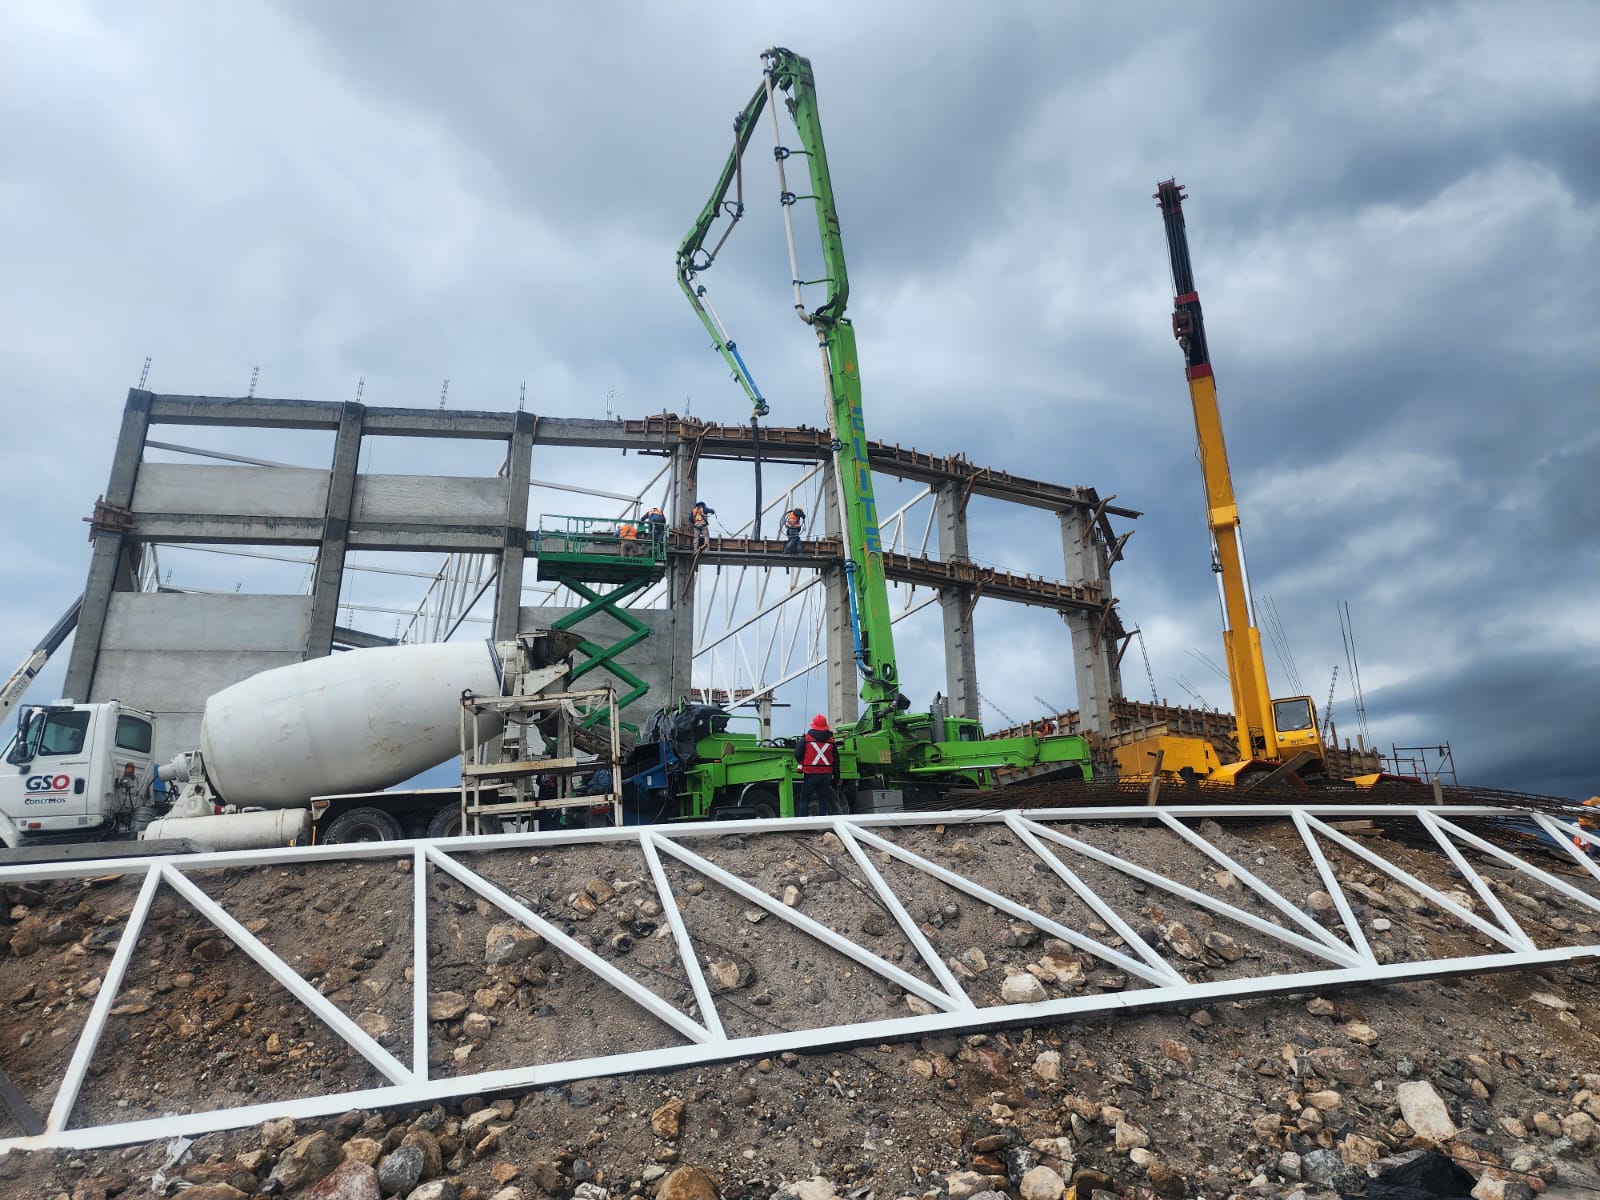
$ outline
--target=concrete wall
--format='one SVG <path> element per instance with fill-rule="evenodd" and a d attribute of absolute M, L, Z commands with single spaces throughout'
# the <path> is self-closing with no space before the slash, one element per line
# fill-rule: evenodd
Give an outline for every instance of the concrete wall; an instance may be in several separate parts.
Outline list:
<path fill-rule="evenodd" d="M 288 518 L 322 518 L 327 502 L 330 471 L 304 468 L 145 463 L 140 466 L 132 507 L 138 512 L 169 514 L 206 514 Z"/>
<path fill-rule="evenodd" d="M 117 699 L 157 713 L 154 749 L 159 761 L 196 746 L 205 700 L 213 693 L 261 671 L 302 660 L 313 600 L 302 596 L 228 595 L 120 592 L 112 594 L 90 701 Z"/>

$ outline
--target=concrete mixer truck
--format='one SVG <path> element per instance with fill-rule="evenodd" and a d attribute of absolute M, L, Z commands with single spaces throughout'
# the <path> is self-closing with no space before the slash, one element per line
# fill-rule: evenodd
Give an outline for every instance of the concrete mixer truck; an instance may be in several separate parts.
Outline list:
<path fill-rule="evenodd" d="M 459 752 L 462 694 L 530 696 L 561 691 L 568 678 L 571 635 L 544 631 L 508 641 L 396 646 L 354 650 L 262 672 L 212 695 L 205 704 L 197 746 L 160 765 L 152 755 L 156 715 L 116 700 L 90 703 L 61 702 L 23 707 L 0 766 L 0 840 L 9 848 L 93 841 L 182 839 L 215 850 L 279 846 L 312 840 L 381 840 L 406 836 L 443 836 L 457 831 L 462 806 L 457 788 L 385 791 Z"/>

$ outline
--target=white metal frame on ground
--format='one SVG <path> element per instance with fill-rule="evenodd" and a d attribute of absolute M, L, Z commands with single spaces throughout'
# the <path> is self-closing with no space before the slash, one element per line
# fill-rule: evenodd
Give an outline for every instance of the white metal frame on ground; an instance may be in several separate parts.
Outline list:
<path fill-rule="evenodd" d="M 275 1117 L 312 1118 L 359 1108 L 421 1105 L 456 1097 L 748 1057 L 1206 1002 L 1556 964 L 1600 954 L 1600 943 L 1539 949 L 1461 852 L 1468 847 L 1593 915 L 1600 925 L 1600 891 L 1585 891 L 1534 862 L 1460 827 L 1462 817 L 1516 816 L 1544 830 L 1581 872 L 1600 884 L 1600 867 L 1572 845 L 1576 824 L 1500 808 L 1347 805 L 1315 807 L 1233 806 L 931 813 L 641 827 L 97 861 L 0 869 L 0 885 L 117 875 L 143 877 L 141 888 L 39 1135 L 0 1139 L 0 1154 L 11 1149 L 92 1148 L 237 1128 Z M 387 1080 L 381 1087 L 103 1125 L 74 1126 L 70 1119 L 157 891 L 169 885 Z M 551 946 L 683 1037 L 683 1045 L 438 1078 L 429 1077 L 428 962 L 414 948 L 428 946 L 430 865 L 544 937 Z M 411 1062 L 396 1058 L 188 878 L 194 870 L 407 856 L 413 861 L 413 973 Z M 743 1037 L 728 1035 L 662 863 L 663 855 L 905 990 L 926 1011 L 901 1017 Z M 696 1016 L 679 1009 L 466 865 L 456 856 L 475 851 L 599 843 L 635 844 L 643 856 L 695 1001 Z M 872 860 L 876 851 L 1103 961 L 1144 987 L 989 1007 L 976 1004 Z M 691 850 L 696 838 L 832 832 L 934 979 L 931 984 Z M 1260 933 L 1325 964 L 1314 971 L 1192 983 L 1074 871 L 1069 863 L 1084 857 Z M 1124 950 L 1020 904 L 895 842 L 895 829 L 937 824 L 1004 827 L 1124 942 Z M 1322 847 L 1336 845 L 1490 941 L 1490 948 L 1471 956 L 1382 964 L 1373 953 Z M 1208 818 L 1291 821 L 1348 932 L 1342 939 L 1205 837 L 1196 825 Z M 1100 822 L 1169 829 L 1265 903 L 1277 919 L 1268 919 L 1111 853 L 1058 826 Z M 1406 819 L 1438 845 L 1440 868 L 1469 887 L 1484 911 L 1475 911 L 1377 852 L 1374 839 L 1357 840 L 1329 823 L 1358 818 Z"/>

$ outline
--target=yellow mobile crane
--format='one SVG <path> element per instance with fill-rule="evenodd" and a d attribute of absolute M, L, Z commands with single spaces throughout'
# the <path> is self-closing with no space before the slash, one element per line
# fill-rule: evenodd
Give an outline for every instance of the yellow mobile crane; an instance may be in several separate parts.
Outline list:
<path fill-rule="evenodd" d="M 1196 430 L 1212 541 L 1212 568 L 1217 577 L 1223 615 L 1226 664 L 1235 711 L 1237 761 L 1223 763 L 1211 741 L 1192 735 L 1153 733 L 1115 748 L 1121 777 L 1149 776 L 1152 772 L 1231 782 L 1274 782 L 1293 776 L 1304 778 L 1326 775 L 1327 757 L 1312 699 L 1305 695 L 1272 700 L 1253 607 L 1240 528 L 1240 519 L 1230 471 L 1199 299 L 1195 288 L 1182 209 L 1183 192 L 1173 179 L 1159 184 L 1155 196 L 1165 222 L 1175 292 L 1173 332 L 1183 350 Z"/>

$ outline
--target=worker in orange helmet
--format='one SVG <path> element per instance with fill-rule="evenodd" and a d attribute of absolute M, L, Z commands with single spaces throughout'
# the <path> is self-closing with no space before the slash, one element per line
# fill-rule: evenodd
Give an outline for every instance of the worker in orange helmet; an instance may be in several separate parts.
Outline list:
<path fill-rule="evenodd" d="M 803 508 L 797 506 L 785 513 L 783 520 L 783 526 L 786 537 L 786 542 L 783 553 L 787 555 L 798 556 L 801 552 L 800 534 L 807 516 Z"/>
<path fill-rule="evenodd" d="M 795 756 L 802 774 L 802 789 L 796 805 L 797 815 L 818 816 L 829 812 L 830 789 L 839 781 L 840 773 L 838 749 L 826 717 L 818 713 L 812 720 L 810 728 L 796 745 Z"/>

